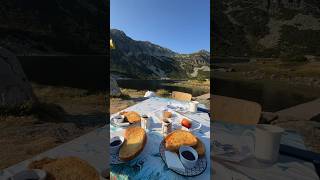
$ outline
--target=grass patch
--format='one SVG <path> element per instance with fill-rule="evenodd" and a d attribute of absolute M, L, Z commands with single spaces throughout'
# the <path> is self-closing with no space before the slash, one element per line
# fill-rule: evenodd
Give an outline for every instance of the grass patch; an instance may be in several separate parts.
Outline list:
<path fill-rule="evenodd" d="M 157 90 L 156 94 L 159 96 L 164 97 L 170 97 L 171 95 L 171 94 L 168 90 L 162 89 L 158 89 L 160 90 Z"/>
<path fill-rule="evenodd" d="M 285 63 L 304 63 L 308 61 L 308 60 L 305 56 L 301 55 L 292 55 L 294 56 L 288 55 L 284 55 L 280 57 L 280 60 Z"/>

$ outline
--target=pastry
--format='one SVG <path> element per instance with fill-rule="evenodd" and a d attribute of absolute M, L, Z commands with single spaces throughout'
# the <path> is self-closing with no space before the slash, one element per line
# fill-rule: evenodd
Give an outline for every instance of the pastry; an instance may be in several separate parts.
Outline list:
<path fill-rule="evenodd" d="M 197 138 L 191 133 L 187 131 L 181 130 L 177 130 L 173 132 L 166 136 L 165 141 L 165 148 L 170 151 L 178 152 L 179 148 L 184 145 L 185 146 L 195 146 L 197 143 Z"/>
<path fill-rule="evenodd" d="M 197 144 L 194 146 L 193 147 L 197 152 L 199 156 L 204 156 L 205 154 L 205 146 L 201 140 L 197 137 L 196 136 L 197 140 Z"/>
<path fill-rule="evenodd" d="M 134 123 L 139 122 L 141 121 L 141 117 L 140 116 L 137 112 L 131 111 L 129 112 L 127 112 L 123 114 L 129 123 Z"/>

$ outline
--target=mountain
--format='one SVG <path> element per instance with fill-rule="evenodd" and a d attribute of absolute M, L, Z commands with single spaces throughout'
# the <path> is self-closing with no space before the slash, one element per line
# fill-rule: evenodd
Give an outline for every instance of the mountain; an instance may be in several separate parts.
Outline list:
<path fill-rule="evenodd" d="M 213 2 L 214 11 L 212 21 L 213 27 L 213 37 L 215 41 L 213 50 L 217 56 L 243 56 L 266 57 L 278 57 L 282 55 L 312 55 L 319 56 L 320 52 L 318 51 L 320 36 L 320 4 L 318 0 L 279 0 L 275 1 L 271 0 L 227 0 L 225 1 L 219 0 Z"/>
<path fill-rule="evenodd" d="M 56 53 L 73 54 L 106 54 L 106 49 L 105 47 L 106 41 L 107 1 L 91 0 L 70 0 L 66 1 L 60 0 L 48 0 L 44 1 L 38 0 L 4 0 L 0 2 L 0 46 L 7 48 L 18 55 L 25 54 L 52 54 Z"/>
<path fill-rule="evenodd" d="M 117 49 L 121 49 L 121 51 L 129 55 L 148 54 L 148 55 L 157 56 L 173 56 L 178 54 L 168 49 L 151 43 L 147 41 L 136 41 L 127 36 L 124 32 L 116 29 L 111 29 L 110 32 L 110 37 L 115 40 L 117 45 Z"/>
<path fill-rule="evenodd" d="M 173 79 L 202 78 L 209 77 L 210 53 L 204 50 L 190 54 L 180 54 L 171 50 L 152 43 L 147 41 L 140 41 L 134 40 L 126 35 L 124 32 L 116 29 L 110 29 L 110 37 L 114 42 L 117 49 L 111 50 L 111 60 L 110 65 L 112 74 L 121 77 L 143 79 L 149 78 L 150 79 L 169 78 Z"/>

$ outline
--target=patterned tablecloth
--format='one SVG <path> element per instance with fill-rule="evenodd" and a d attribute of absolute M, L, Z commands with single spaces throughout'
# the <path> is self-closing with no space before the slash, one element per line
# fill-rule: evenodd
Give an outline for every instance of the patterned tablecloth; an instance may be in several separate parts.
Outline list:
<path fill-rule="evenodd" d="M 171 99 L 154 97 L 144 101 L 124 110 L 127 111 L 135 111 L 142 114 L 149 114 L 152 118 L 152 122 L 148 132 L 147 133 L 148 139 L 145 147 L 141 154 L 133 160 L 128 163 L 124 164 L 116 165 L 111 165 L 110 170 L 110 179 L 155 179 L 159 180 L 192 179 L 210 179 L 210 119 L 207 113 L 199 112 L 191 114 L 191 113 L 184 115 L 201 123 L 202 125 L 200 130 L 194 133 L 204 142 L 206 148 L 207 168 L 203 173 L 197 176 L 193 177 L 185 177 L 181 176 L 170 170 L 167 166 L 162 160 L 160 156 L 159 149 L 159 145 L 163 138 L 162 134 L 156 126 L 157 124 L 152 112 L 165 108 L 168 104 L 168 102 L 175 103 L 179 103 L 186 106 L 184 103 Z M 110 125 L 111 137 L 116 135 L 123 134 L 124 129 Z"/>
<path fill-rule="evenodd" d="M 240 163 L 228 162 L 224 160 L 215 159 L 212 164 L 213 169 L 214 173 L 212 174 L 213 179 L 234 180 L 253 180 L 251 179 L 263 180 L 320 180 L 316 173 L 313 164 L 305 161 L 282 155 L 280 155 L 277 163 L 273 164 L 268 164 L 262 163 L 258 161 L 252 157 L 242 161 Z M 244 140 L 242 134 L 248 129 L 254 130 L 254 126 L 243 126 L 218 122 L 214 122 L 216 123 L 212 123 L 213 139 L 220 142 L 224 142 L 228 144 L 251 143 L 248 141 Z M 303 149 L 306 149 L 303 140 L 300 135 L 290 131 L 285 131 L 281 139 L 281 143 Z"/>

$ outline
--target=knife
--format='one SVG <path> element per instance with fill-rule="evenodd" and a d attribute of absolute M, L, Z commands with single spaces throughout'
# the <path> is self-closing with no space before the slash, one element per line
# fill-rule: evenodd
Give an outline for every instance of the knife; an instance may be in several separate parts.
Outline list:
<path fill-rule="evenodd" d="M 198 107 L 197 109 L 198 111 L 208 113 L 208 114 L 210 118 L 210 110 L 203 108 Z"/>

